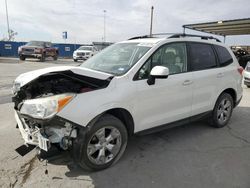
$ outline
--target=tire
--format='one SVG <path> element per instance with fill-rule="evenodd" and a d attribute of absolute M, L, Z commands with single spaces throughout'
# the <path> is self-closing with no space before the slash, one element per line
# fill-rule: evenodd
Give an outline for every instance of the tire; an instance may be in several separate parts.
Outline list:
<path fill-rule="evenodd" d="M 26 57 L 22 55 L 18 58 L 22 61 L 23 61 L 27 58 Z"/>
<path fill-rule="evenodd" d="M 106 114 L 102 116 L 96 121 L 87 127 L 79 130 L 78 138 L 73 141 L 73 157 L 75 161 L 79 164 L 79 166 L 86 170 L 91 171 L 96 171 L 105 169 L 116 163 L 120 158 L 123 154 L 125 150 L 127 145 L 128 135 L 127 130 L 122 122 L 117 118 L 111 115 Z M 112 132 L 114 138 L 110 137 Z"/>
<path fill-rule="evenodd" d="M 42 54 L 41 59 L 40 57 L 40 62 L 44 62 L 45 60 L 45 54 Z"/>
<path fill-rule="evenodd" d="M 211 125 L 216 128 L 221 128 L 227 125 L 230 120 L 232 113 L 234 105 L 232 96 L 230 94 L 226 93 L 222 93 L 217 100 L 214 108 L 212 114 L 212 120 Z"/>
<path fill-rule="evenodd" d="M 53 56 L 53 60 L 55 60 L 55 62 L 58 58 L 58 55 L 54 55 L 56 56 Z"/>
<path fill-rule="evenodd" d="M 250 85 L 247 85 L 247 88 L 250 88 Z"/>
<path fill-rule="evenodd" d="M 74 62 L 77 62 L 77 59 L 74 59 Z"/>

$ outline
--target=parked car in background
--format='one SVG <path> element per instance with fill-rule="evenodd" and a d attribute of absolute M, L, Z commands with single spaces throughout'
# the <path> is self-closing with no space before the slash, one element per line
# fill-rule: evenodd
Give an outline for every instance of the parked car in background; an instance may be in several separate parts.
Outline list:
<path fill-rule="evenodd" d="M 248 61 L 250 61 L 250 55 L 248 51 L 242 48 L 239 49 L 235 51 L 234 52 L 234 53 L 237 58 L 240 65 L 241 66 L 244 68 L 246 67 Z"/>
<path fill-rule="evenodd" d="M 16 78 L 13 88 L 15 116 L 19 129 L 26 144 L 34 145 L 44 151 L 48 151 L 53 144 L 59 146 L 64 150 L 69 150 L 76 162 L 82 167 L 89 170 L 101 170 L 107 168 L 119 160 L 125 150 L 129 137 L 136 133 L 150 133 L 197 120 L 201 118 L 209 117 L 209 121 L 214 128 L 222 128 L 229 123 L 233 110 L 239 103 L 242 97 L 242 76 L 243 70 L 233 53 L 225 44 L 209 40 L 203 36 L 199 39 L 177 35 L 168 38 L 136 38 L 111 45 L 79 66 L 64 66 L 48 68 L 25 73 Z"/>
<path fill-rule="evenodd" d="M 26 44 L 18 48 L 18 53 L 20 60 L 24 60 L 27 58 L 34 58 L 38 59 L 42 62 L 45 61 L 46 56 L 47 57 L 51 57 L 55 60 L 57 60 L 58 56 L 58 48 L 52 46 L 51 42 L 37 41 L 31 41 Z"/>
<path fill-rule="evenodd" d="M 249 60 L 245 68 L 244 73 L 244 83 L 249 89 L 250 87 L 250 62 Z"/>
<path fill-rule="evenodd" d="M 98 52 L 97 48 L 94 46 L 81 46 L 76 50 L 74 51 L 73 55 L 73 59 L 76 63 L 79 60 L 86 60 L 94 55 Z"/>

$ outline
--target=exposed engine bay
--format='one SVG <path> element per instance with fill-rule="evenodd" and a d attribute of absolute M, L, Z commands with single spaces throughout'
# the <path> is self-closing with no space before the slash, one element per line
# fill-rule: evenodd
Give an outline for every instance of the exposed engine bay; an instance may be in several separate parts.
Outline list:
<path fill-rule="evenodd" d="M 76 94 L 88 92 L 95 90 L 100 89 L 107 87 L 113 77 L 109 77 L 108 79 L 104 80 L 99 79 L 76 74 L 69 70 L 64 71 L 47 73 L 40 76 L 21 87 L 19 89 L 14 95 L 13 99 L 15 111 L 15 117 L 17 121 L 19 129 L 24 139 L 26 144 L 36 145 L 41 149 L 47 152 L 52 144 L 56 144 L 66 151 L 71 145 L 72 139 L 77 137 L 77 129 L 78 125 L 56 115 L 50 118 L 37 118 L 28 114 L 21 113 L 26 103 L 30 101 L 47 99 L 50 97 L 58 96 L 62 95 L 66 93 Z M 27 107 L 27 110 L 34 110 L 30 107 Z"/>
<path fill-rule="evenodd" d="M 88 77 L 76 74 L 70 71 L 63 71 L 59 72 L 56 72 L 48 73 L 38 77 L 22 87 L 15 95 L 13 98 L 13 102 L 15 103 L 15 109 L 19 110 L 18 109 L 18 104 L 24 100 L 37 98 L 59 94 L 70 92 L 73 93 L 82 93 L 91 91 L 104 88 L 107 87 L 110 82 L 112 78 L 113 77 L 106 79 L 108 80 L 102 80 L 90 77 Z"/>

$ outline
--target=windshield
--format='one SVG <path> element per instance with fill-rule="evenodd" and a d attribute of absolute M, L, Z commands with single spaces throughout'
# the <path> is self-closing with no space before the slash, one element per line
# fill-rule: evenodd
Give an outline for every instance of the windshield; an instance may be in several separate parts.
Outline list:
<path fill-rule="evenodd" d="M 26 46 L 44 46 L 45 44 L 45 42 L 39 41 L 31 41 L 27 43 Z"/>
<path fill-rule="evenodd" d="M 82 46 L 77 50 L 85 50 L 92 51 L 92 47 Z"/>
<path fill-rule="evenodd" d="M 108 47 L 82 64 L 80 65 L 83 67 L 116 75 L 122 75 L 126 73 L 151 47 L 147 45 L 145 45 L 138 43 L 118 43 Z"/>

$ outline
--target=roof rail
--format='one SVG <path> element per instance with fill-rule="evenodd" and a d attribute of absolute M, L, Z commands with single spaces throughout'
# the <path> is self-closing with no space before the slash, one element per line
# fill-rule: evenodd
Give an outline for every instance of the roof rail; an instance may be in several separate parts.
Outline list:
<path fill-rule="evenodd" d="M 205 36 L 199 35 L 187 34 L 184 33 L 180 34 L 175 34 L 167 38 L 174 38 L 189 37 L 198 37 L 205 40 L 211 39 L 212 40 L 216 40 L 217 42 L 221 42 L 219 39 L 212 36 Z"/>
<path fill-rule="evenodd" d="M 130 40 L 139 39 L 148 38 L 154 38 L 149 36 L 149 35 L 145 35 L 141 36 L 138 36 L 127 39 Z"/>
<path fill-rule="evenodd" d="M 156 38 L 156 36 L 169 35 L 173 35 L 177 33 L 155 33 L 150 36 L 151 35 L 145 35 L 133 37 L 127 40 L 141 39 L 146 38 Z"/>

